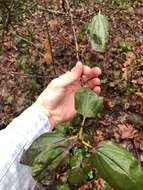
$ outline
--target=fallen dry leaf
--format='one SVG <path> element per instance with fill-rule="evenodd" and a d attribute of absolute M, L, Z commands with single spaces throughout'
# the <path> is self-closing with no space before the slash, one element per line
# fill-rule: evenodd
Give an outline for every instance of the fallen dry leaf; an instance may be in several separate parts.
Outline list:
<path fill-rule="evenodd" d="M 58 25 L 58 21 L 53 19 L 49 21 L 48 24 L 51 30 L 55 30 L 56 29 Z"/>
<path fill-rule="evenodd" d="M 49 37 L 47 33 L 46 37 L 45 42 L 44 40 L 43 46 L 45 50 L 46 54 L 45 52 L 44 59 L 47 64 L 51 64 L 52 62 L 52 55 L 51 48 L 49 40 Z"/>
<path fill-rule="evenodd" d="M 130 66 L 133 61 L 136 57 L 135 53 L 131 52 L 129 52 L 127 56 L 127 60 L 125 61 L 123 65 L 124 65 L 124 67 Z"/>
<path fill-rule="evenodd" d="M 135 129 L 134 128 L 132 125 L 128 124 L 124 125 L 126 124 L 120 124 L 116 127 L 118 128 L 118 132 L 119 134 L 121 139 L 132 139 L 136 137 L 138 131 Z"/>
<path fill-rule="evenodd" d="M 143 99 L 143 92 L 136 92 L 135 94 Z"/>
<path fill-rule="evenodd" d="M 91 190 L 92 188 L 92 184 L 89 182 L 81 186 L 78 190 Z"/>
<path fill-rule="evenodd" d="M 95 180 L 95 183 L 97 187 L 97 190 L 102 190 L 104 186 L 105 182 L 102 178 L 98 178 L 100 179 Z"/>
<path fill-rule="evenodd" d="M 44 58 L 44 59 L 47 64 L 51 64 L 52 62 L 52 58 L 50 53 L 49 52 L 45 53 Z"/>
<path fill-rule="evenodd" d="M 143 127 L 143 117 L 141 115 L 133 113 L 132 113 L 128 115 L 126 119 L 128 119 L 126 120 L 135 125 L 135 127 L 139 127 L 139 128 Z"/>
<path fill-rule="evenodd" d="M 114 104 L 112 100 L 108 98 L 103 97 L 105 98 L 103 99 L 104 107 L 109 110 L 113 110 L 112 109 L 114 106 Z"/>

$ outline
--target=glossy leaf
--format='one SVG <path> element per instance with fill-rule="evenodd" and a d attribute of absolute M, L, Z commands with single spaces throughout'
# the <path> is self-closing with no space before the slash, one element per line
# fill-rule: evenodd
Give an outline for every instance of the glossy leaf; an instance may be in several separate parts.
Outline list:
<path fill-rule="evenodd" d="M 23 153 L 21 160 L 21 163 L 24 164 L 31 166 L 32 166 L 33 160 L 34 162 L 35 157 L 52 144 L 55 144 L 65 139 L 64 136 L 64 134 L 56 132 L 52 132 L 50 133 L 46 133 L 42 135 L 35 140 L 27 151 Z"/>
<path fill-rule="evenodd" d="M 61 186 L 56 189 L 58 190 L 70 190 L 70 189 L 68 185 L 69 184 L 63 184 L 65 185 L 61 185 Z"/>
<path fill-rule="evenodd" d="M 57 125 L 55 129 L 56 132 L 65 134 L 69 132 L 68 131 L 74 126 L 72 126 L 70 121 L 68 121 Z"/>
<path fill-rule="evenodd" d="M 103 98 L 97 95 L 95 92 L 88 88 L 80 88 L 82 89 L 78 90 L 75 96 L 75 105 L 77 112 L 81 114 L 82 115 L 86 118 L 91 117 L 96 117 L 100 110 L 102 109 L 103 105 Z"/>
<path fill-rule="evenodd" d="M 60 144 L 58 145 L 54 145 L 48 146 L 48 148 L 39 154 L 36 158 L 33 163 L 32 170 L 32 174 L 34 178 L 38 181 L 39 181 L 44 184 L 46 184 L 46 179 L 48 179 L 48 174 L 49 176 L 50 172 L 55 171 L 59 165 L 61 165 L 64 160 L 69 153 L 69 149 L 68 145 L 64 144 Z"/>
<path fill-rule="evenodd" d="M 108 141 L 106 141 L 102 143 L 101 144 L 94 154 L 90 158 L 92 163 L 94 167 L 96 167 L 100 176 L 104 179 L 116 190 L 143 190 L 143 171 L 137 160 L 127 151 L 118 145 Z"/>
<path fill-rule="evenodd" d="M 71 121 L 72 126 L 79 126 L 81 124 L 82 120 L 81 115 L 77 113 L 76 115 Z"/>
<path fill-rule="evenodd" d="M 83 167 L 82 169 L 82 164 L 84 157 L 83 150 L 79 148 L 78 148 L 74 150 L 74 154 L 71 158 L 70 161 L 70 165 L 71 169 L 69 175 L 68 180 L 70 184 L 78 185 L 85 181 L 86 181 L 86 180 L 88 177 L 89 176 L 85 173 Z"/>
<path fill-rule="evenodd" d="M 70 184 L 77 185 L 81 184 L 81 183 L 86 181 L 88 177 L 84 172 L 84 170 L 82 168 L 78 167 L 79 168 L 75 168 L 71 170 L 69 176 L 68 180 Z"/>
<path fill-rule="evenodd" d="M 75 168 L 80 167 L 81 164 L 83 159 L 83 150 L 79 148 L 75 148 L 74 151 L 74 155 L 71 157 L 70 162 L 70 166 L 71 168 Z"/>
<path fill-rule="evenodd" d="M 99 12 L 99 14 L 93 17 L 93 18 L 90 24 L 89 23 L 88 32 L 92 46 L 93 49 L 99 52 L 104 52 L 109 38 L 108 27 L 108 22 L 107 17 L 103 15 Z"/>

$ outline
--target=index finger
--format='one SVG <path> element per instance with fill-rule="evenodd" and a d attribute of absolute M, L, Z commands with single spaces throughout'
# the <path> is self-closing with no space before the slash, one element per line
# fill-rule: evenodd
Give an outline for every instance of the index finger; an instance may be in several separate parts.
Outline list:
<path fill-rule="evenodd" d="M 98 67 L 91 68 L 87 66 L 84 66 L 83 69 L 83 75 L 87 78 L 98 77 L 101 73 L 101 69 Z"/>

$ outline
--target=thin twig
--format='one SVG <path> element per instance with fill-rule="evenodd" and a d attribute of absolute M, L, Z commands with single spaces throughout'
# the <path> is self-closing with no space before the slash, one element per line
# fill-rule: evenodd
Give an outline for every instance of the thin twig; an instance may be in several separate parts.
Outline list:
<path fill-rule="evenodd" d="M 80 61 L 79 54 L 79 47 L 76 35 L 75 25 L 74 24 L 73 15 L 71 11 L 69 2 L 70 1 L 66 0 L 65 1 L 67 5 L 67 8 L 70 18 L 73 32 L 75 44 L 76 54 L 77 61 Z"/>
<path fill-rule="evenodd" d="M 82 84 L 83 86 L 92 80 L 96 78 L 95 77 L 91 77 L 93 78 L 90 78 L 84 81 L 82 81 Z"/>
<path fill-rule="evenodd" d="M 89 18 L 90 17 L 94 15 L 95 15 L 95 11 L 92 12 L 86 15 L 81 17 L 81 19 Z"/>
<path fill-rule="evenodd" d="M 8 11 L 4 25 L 4 28 L 7 28 L 8 23 L 10 19 L 11 10 L 13 7 L 14 0 L 12 0 L 10 3 L 10 4 L 9 8 L 5 2 L 3 2 L 5 7 Z"/>
<path fill-rule="evenodd" d="M 24 41 L 31 45 L 37 49 L 36 45 L 32 42 L 20 35 L 19 34 L 17 31 L 16 31 L 12 32 L 12 33 Z M 44 57 L 44 54 L 39 51 L 38 51 L 41 56 Z"/>
<path fill-rule="evenodd" d="M 39 51 L 35 44 L 27 39 L 20 35 L 18 31 L 15 30 L 14 26 L 10 23 L 11 26 L 14 32 L 11 33 L 15 35 L 24 41 L 32 45 L 39 53 L 43 58 L 44 56 L 44 54 Z"/>
<path fill-rule="evenodd" d="M 60 14 L 62 15 L 66 15 L 66 13 L 59 11 L 54 10 L 52 9 L 48 9 L 40 8 L 41 11 L 46 11 L 50 13 L 57 14 L 57 15 Z"/>
<path fill-rule="evenodd" d="M 5 38 L 5 29 L 7 29 L 8 28 L 8 23 L 10 19 L 11 9 L 12 8 L 13 4 L 14 1 L 13 0 L 11 0 L 11 2 L 10 2 L 10 7 L 7 6 L 7 4 L 5 3 L 5 1 L 3 1 L 3 4 L 4 4 L 5 8 L 7 9 L 8 12 L 7 12 L 5 23 L 3 25 L 2 39 L 3 39 L 3 41 L 4 41 Z M 4 43 L 4 42 L 3 42 Z"/>
<path fill-rule="evenodd" d="M 57 10 L 49 9 L 40 8 L 41 11 L 46 11 L 53 14 L 58 15 L 67 15 L 67 13 L 63 12 Z M 95 13 L 95 11 L 90 13 L 89 14 L 82 17 L 80 18 L 82 19 L 87 18 L 94 15 Z M 73 19 L 78 19 L 79 21 L 79 17 L 73 16 Z"/>
<path fill-rule="evenodd" d="M 45 75 L 31 74 L 25 74 L 18 72 L 9 71 L 3 70 L 1 71 L 0 69 L 0 74 L 5 75 L 12 75 L 10 76 L 14 75 L 15 76 L 13 77 L 18 76 L 25 78 L 35 78 L 33 77 L 37 78 L 41 78 L 52 79 L 57 78 L 61 75 L 49 75 L 51 76 Z M 82 86 L 83 86 L 91 80 L 94 78 L 90 78 L 92 79 L 89 79 L 85 81 L 84 82 Z M 66 72 L 62 73 L 65 74 L 65 73 Z"/>
<path fill-rule="evenodd" d="M 18 76 L 26 78 L 35 78 L 33 77 L 38 78 L 44 78 L 48 79 L 46 78 L 50 79 L 54 79 L 55 77 L 59 77 L 54 75 L 54 76 L 49 75 L 51 76 L 45 75 L 38 75 L 34 74 L 36 75 L 32 74 L 25 74 L 17 72 L 7 71 L 0 71 L 0 74 L 7 75 L 13 75 L 15 76 L 13 77 Z"/>
<path fill-rule="evenodd" d="M 140 161 L 138 152 L 133 139 L 131 139 L 131 143 L 132 143 L 135 154 L 136 158 L 139 160 L 140 164 L 142 162 Z"/>

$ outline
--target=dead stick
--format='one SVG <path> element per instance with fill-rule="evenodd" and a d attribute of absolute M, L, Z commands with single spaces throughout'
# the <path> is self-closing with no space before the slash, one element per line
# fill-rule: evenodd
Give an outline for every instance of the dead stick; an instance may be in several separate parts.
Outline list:
<path fill-rule="evenodd" d="M 27 39 L 20 35 L 19 34 L 17 31 L 15 31 L 11 33 L 13 34 L 22 40 L 26 42 L 31 45 L 37 50 L 37 48 L 35 44 Z M 44 54 L 40 52 L 39 53 L 43 58 L 44 56 Z"/>
<path fill-rule="evenodd" d="M 25 78 L 35 78 L 33 77 L 38 78 L 43 78 L 52 80 L 52 79 L 57 78 L 61 75 L 55 75 L 51 76 L 50 74 L 50 76 L 46 75 L 38 75 L 34 74 L 36 75 L 32 74 L 31 75 L 29 74 L 25 74 L 18 72 L 9 71 L 3 70 L 1 71 L 0 69 L 0 74 L 5 75 L 12 75 L 10 76 L 14 75 L 14 77 L 19 76 Z M 83 86 L 87 83 L 95 78 L 96 77 L 88 79 L 81 84 L 81 86 Z M 63 74 L 65 74 L 64 72 Z"/>
<path fill-rule="evenodd" d="M 79 47 L 76 35 L 76 32 L 74 23 L 73 19 L 73 15 L 71 11 L 69 2 L 70 1 L 66 0 L 65 1 L 67 5 L 67 7 L 69 14 L 71 22 L 73 32 L 75 44 L 76 54 L 77 61 L 80 61 L 79 54 Z"/>
<path fill-rule="evenodd" d="M 51 76 L 43 75 L 38 75 L 34 74 L 36 75 L 32 74 L 31 75 L 29 74 L 25 74 L 17 72 L 8 71 L 2 70 L 4 71 L 0 71 L 0 74 L 5 75 L 14 75 L 14 77 L 18 76 L 26 78 L 35 78 L 33 77 L 38 78 L 44 78 L 48 79 L 46 78 L 50 79 L 54 79 L 55 77 L 59 77 L 54 75 L 54 76 L 49 75 Z"/>
<path fill-rule="evenodd" d="M 60 11 L 57 11 L 52 9 L 48 9 L 40 8 L 41 11 L 46 11 L 53 14 L 58 14 L 65 15 L 67 14 Z"/>

